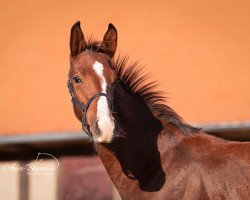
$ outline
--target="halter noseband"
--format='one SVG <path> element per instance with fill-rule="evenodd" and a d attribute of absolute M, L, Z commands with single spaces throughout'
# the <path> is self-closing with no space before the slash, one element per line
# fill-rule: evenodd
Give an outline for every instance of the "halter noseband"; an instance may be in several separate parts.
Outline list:
<path fill-rule="evenodd" d="M 72 98 L 71 100 L 74 106 L 75 105 L 76 105 L 81 109 L 82 113 L 82 128 L 92 141 L 93 139 L 93 138 L 91 134 L 89 132 L 87 128 L 86 117 L 86 113 L 89 106 L 95 98 L 102 96 L 105 96 L 108 100 L 110 104 L 111 108 L 111 112 L 113 108 L 112 103 L 110 99 L 106 93 L 97 93 L 90 98 L 89 99 L 85 105 L 81 104 L 81 103 L 75 96 L 73 92 L 73 88 L 71 83 L 71 79 L 69 77 L 67 83 L 69 92 Z"/>

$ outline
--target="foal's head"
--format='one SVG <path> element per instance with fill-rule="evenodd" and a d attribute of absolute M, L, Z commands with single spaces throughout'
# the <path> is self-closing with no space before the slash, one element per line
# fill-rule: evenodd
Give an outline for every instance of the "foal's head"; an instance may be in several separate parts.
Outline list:
<path fill-rule="evenodd" d="M 69 77 L 74 95 L 82 105 L 85 105 L 91 97 L 98 93 L 103 93 L 107 94 L 109 91 L 109 85 L 115 81 L 116 77 L 116 73 L 111 67 L 111 61 L 115 53 L 117 44 L 117 32 L 115 28 L 112 24 L 109 24 L 108 29 L 104 36 L 102 43 L 92 43 L 86 41 L 80 27 L 80 22 L 76 22 L 71 29 L 70 48 L 71 53 L 70 58 L 70 64 Z M 110 107 L 110 102 L 106 96 L 97 96 L 90 104 L 86 113 L 86 123 L 88 131 L 96 142 L 109 143 L 112 141 L 114 132 L 115 124 Z M 74 111 L 78 119 L 81 120 L 83 114 L 78 105 L 74 105 Z"/>

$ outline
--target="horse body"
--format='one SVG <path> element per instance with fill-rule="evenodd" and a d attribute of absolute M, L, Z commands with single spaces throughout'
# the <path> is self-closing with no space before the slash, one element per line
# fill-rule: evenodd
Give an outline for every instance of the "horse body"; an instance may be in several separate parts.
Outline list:
<path fill-rule="evenodd" d="M 110 24 L 108 30 L 104 36 L 103 41 L 99 43 L 86 41 L 80 27 L 79 21 L 72 27 L 70 44 L 71 52 L 71 66 L 69 74 L 69 86 L 74 105 L 74 110 L 78 119 L 84 122 L 84 128 L 93 140 L 95 148 L 103 163 L 110 177 L 123 199 L 209 199 L 250 199 L 250 143 L 226 141 L 207 134 L 185 123 L 171 108 L 164 104 L 163 98 L 160 93 L 154 90 L 154 83 L 142 84 L 147 77 L 141 75 L 135 64 L 127 66 L 127 60 L 118 58 L 115 62 L 113 58 L 115 53 L 117 40 L 117 32 L 114 26 Z M 98 62 L 98 68 L 95 67 Z"/>
<path fill-rule="evenodd" d="M 227 151 L 227 153 L 223 152 L 226 149 L 231 149 L 230 145 L 239 145 L 237 144 L 226 144 L 222 146 L 208 146 L 208 151 L 212 148 L 215 152 L 215 154 L 208 152 L 206 156 L 202 155 L 199 157 L 194 153 L 201 154 L 201 148 L 199 145 L 193 146 L 192 150 L 183 150 L 182 143 L 181 141 L 176 147 L 170 150 L 160 152 L 162 164 L 161 165 L 164 170 L 164 175 L 166 179 L 164 183 L 159 190 L 154 190 L 154 186 L 159 185 L 159 181 L 163 178 L 157 167 L 152 163 L 145 165 L 145 169 L 140 172 L 143 174 L 149 174 L 148 169 L 154 171 L 147 180 L 142 188 L 141 187 L 138 179 L 131 179 L 123 170 L 119 160 L 116 157 L 113 152 L 100 145 L 96 145 L 96 148 L 99 155 L 113 182 L 121 195 L 122 199 L 206 199 L 249 199 L 249 190 L 250 170 L 249 159 L 238 157 L 241 151 Z M 212 138 L 201 134 L 205 139 L 201 138 L 202 141 L 211 142 Z M 165 133 L 157 140 L 167 139 Z M 197 138 L 192 138 L 192 140 L 200 141 L 200 136 Z M 249 144 L 246 144 L 245 150 L 249 151 Z M 217 151 L 222 150 L 222 154 L 218 155 Z M 221 145 L 221 141 L 215 143 L 215 145 Z M 244 151 L 241 153 L 249 153 Z M 207 153 L 203 151 L 202 154 Z M 148 188 L 146 191 L 144 188 Z M 185 139 L 183 141 L 185 144 Z"/>

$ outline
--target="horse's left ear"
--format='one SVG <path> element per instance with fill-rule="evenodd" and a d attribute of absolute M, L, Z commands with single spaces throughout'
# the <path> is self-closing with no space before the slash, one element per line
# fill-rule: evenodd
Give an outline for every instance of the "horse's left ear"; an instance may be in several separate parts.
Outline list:
<path fill-rule="evenodd" d="M 117 31 L 113 24 L 110 23 L 108 26 L 108 29 L 104 36 L 103 40 L 99 48 L 100 48 L 101 51 L 107 54 L 112 58 L 114 56 L 117 46 Z"/>
<path fill-rule="evenodd" d="M 83 50 L 85 43 L 84 35 L 83 35 L 80 25 L 80 21 L 78 21 L 72 26 L 71 30 L 70 41 L 70 47 L 71 57 L 75 57 L 76 56 Z"/>

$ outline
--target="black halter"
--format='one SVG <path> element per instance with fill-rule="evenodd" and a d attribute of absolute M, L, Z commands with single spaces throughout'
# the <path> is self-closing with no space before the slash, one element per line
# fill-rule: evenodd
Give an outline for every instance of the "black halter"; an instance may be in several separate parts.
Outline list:
<path fill-rule="evenodd" d="M 93 139 L 92 135 L 88 132 L 86 120 L 86 113 L 89 106 L 95 98 L 101 96 L 105 96 L 108 100 L 110 104 L 111 108 L 111 112 L 113 108 L 112 103 L 110 99 L 106 93 L 97 93 L 90 98 L 85 105 L 82 105 L 80 101 L 76 98 L 73 92 L 72 84 L 71 83 L 71 79 L 69 78 L 67 83 L 69 92 L 72 98 L 71 100 L 74 106 L 75 105 L 76 105 L 81 109 L 82 113 L 82 128 L 92 141 Z"/>

